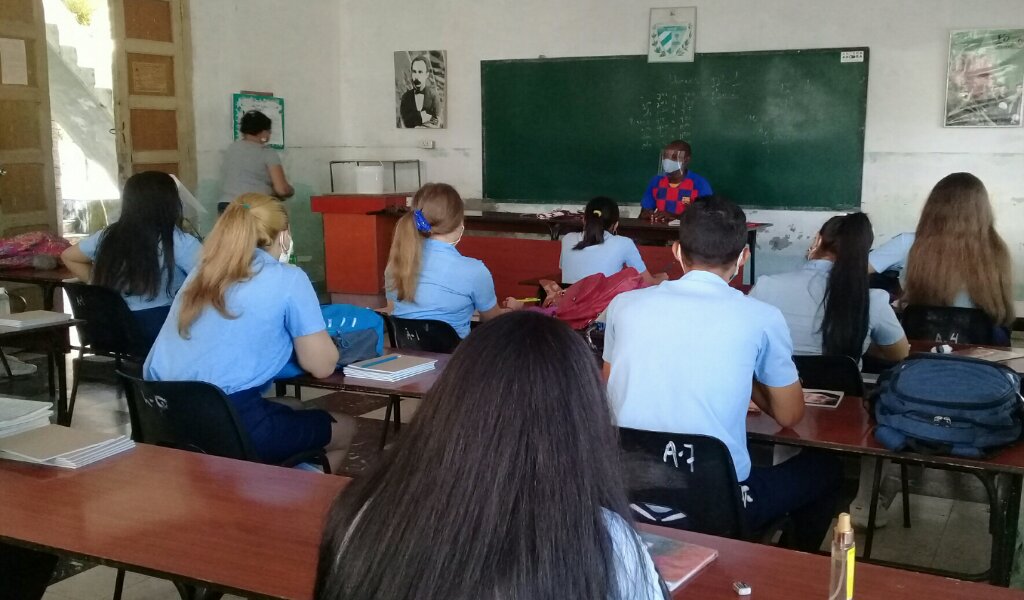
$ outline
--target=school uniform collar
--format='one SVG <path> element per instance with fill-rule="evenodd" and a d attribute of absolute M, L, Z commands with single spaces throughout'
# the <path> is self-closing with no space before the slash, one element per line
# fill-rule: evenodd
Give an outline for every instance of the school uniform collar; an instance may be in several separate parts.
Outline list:
<path fill-rule="evenodd" d="M 725 287 L 729 287 L 729 284 L 720 276 L 712 272 L 700 270 L 691 270 L 685 274 L 677 281 L 684 282 L 695 282 L 717 284 Z"/>
<path fill-rule="evenodd" d="M 833 261 L 825 259 L 810 259 L 805 264 L 803 268 L 806 269 L 824 273 L 829 272 L 833 266 Z"/>
<path fill-rule="evenodd" d="M 425 241 L 424 250 L 428 250 L 436 252 L 451 252 L 457 254 L 459 254 L 456 247 L 449 243 L 427 237 Z"/>
<path fill-rule="evenodd" d="M 262 248 L 257 248 L 254 254 L 254 261 L 261 263 L 277 263 L 280 261 L 270 255 L 267 251 Z"/>

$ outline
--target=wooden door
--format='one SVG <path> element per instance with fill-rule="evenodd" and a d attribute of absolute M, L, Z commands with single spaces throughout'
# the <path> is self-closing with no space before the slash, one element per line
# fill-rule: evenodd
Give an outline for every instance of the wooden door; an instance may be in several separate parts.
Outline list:
<path fill-rule="evenodd" d="M 47 48 L 42 3 L 37 0 L 0 0 L 0 237 L 27 231 L 46 229 L 59 233 L 55 183 L 47 67 Z"/>
<path fill-rule="evenodd" d="M 176 174 L 186 186 L 194 190 L 196 186 L 195 143 L 192 107 L 191 74 L 191 51 L 189 31 L 188 0 L 110 0 L 110 11 L 115 48 L 114 65 L 115 121 L 119 175 L 121 182 L 134 173 L 150 169 Z"/>

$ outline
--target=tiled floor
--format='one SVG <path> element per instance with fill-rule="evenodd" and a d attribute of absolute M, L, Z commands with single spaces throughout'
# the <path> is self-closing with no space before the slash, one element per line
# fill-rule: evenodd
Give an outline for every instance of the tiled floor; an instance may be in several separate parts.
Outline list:
<path fill-rule="evenodd" d="M 876 532 L 873 554 L 876 559 L 909 562 L 917 565 L 966 572 L 981 572 L 989 561 L 988 506 L 979 502 L 980 496 L 972 481 L 932 471 L 912 473 L 913 489 L 924 493 L 911 495 L 912 528 L 902 528 L 901 499 L 897 496 L 888 510 L 890 524 Z M 303 389 L 303 400 L 359 416 L 359 432 L 344 470 L 347 475 L 357 475 L 376 459 L 384 411 L 382 399 L 348 394 L 329 394 L 321 390 Z M 117 396 L 113 384 L 96 381 L 83 381 L 74 415 L 74 426 L 112 432 L 127 432 L 129 427 L 125 400 Z M 89 600 L 112 597 L 115 570 L 98 565 L 52 585 L 45 596 L 46 600 Z M 167 581 L 132 573 L 126 577 L 124 600 L 173 600 L 179 597 L 173 585 Z M 45 388 L 41 374 L 11 382 L 0 378 L 0 393 L 45 400 Z M 413 400 L 404 400 L 402 406 L 402 420 L 408 422 L 418 404 Z M 858 545 L 863 548 L 863 534 L 857 534 Z"/>

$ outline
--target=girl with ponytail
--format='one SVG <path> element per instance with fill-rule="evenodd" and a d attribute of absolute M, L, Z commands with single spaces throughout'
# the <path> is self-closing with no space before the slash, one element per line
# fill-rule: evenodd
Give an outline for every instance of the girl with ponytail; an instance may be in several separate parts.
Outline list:
<path fill-rule="evenodd" d="M 339 356 L 336 346 L 327 333 L 317 297 L 308 276 L 299 268 L 278 262 L 291 244 L 287 214 L 281 202 L 261 194 L 243 194 L 229 204 L 206 241 L 198 268 L 190 275 L 176 299 L 143 368 L 148 380 L 206 381 L 221 388 L 235 407 L 258 455 L 266 462 L 278 462 L 307 450 L 325 449 L 333 471 L 338 469 L 354 433 L 354 421 L 345 415 L 318 410 L 295 410 L 281 403 L 263 399 L 262 392 L 294 353 L 300 366 L 317 378 L 332 375 Z"/>
<path fill-rule="evenodd" d="M 455 249 L 464 232 L 464 208 L 462 199 L 452 186 L 441 183 L 427 183 L 413 197 L 413 210 L 401 217 L 396 225 L 385 275 L 388 306 L 393 315 L 400 318 L 439 320 L 448 323 L 464 339 L 469 333 L 471 316 L 478 311 L 481 321 L 487 321 L 513 308 L 522 307 L 513 298 L 506 299 L 506 309 L 498 305 L 491 274 L 481 261 L 463 256 Z"/>
<path fill-rule="evenodd" d="M 572 284 L 588 276 L 598 273 L 610 276 L 627 267 L 631 267 L 641 274 L 647 284 L 656 284 L 668 278 L 665 274 L 651 275 L 648 271 L 636 245 L 631 239 L 615 235 L 619 222 L 619 208 L 615 201 L 606 197 L 596 197 L 587 204 L 584 211 L 584 232 L 574 232 L 566 234 L 561 241 L 561 251 L 560 266 L 562 272 L 561 281 L 566 284 Z"/>
<path fill-rule="evenodd" d="M 802 269 L 793 272 L 759 277 L 749 295 L 780 308 L 790 329 L 795 354 L 811 355 L 820 354 L 849 356 L 859 361 L 865 352 L 886 360 L 897 361 L 907 356 L 910 346 L 884 291 L 869 288 L 868 255 L 874 237 L 868 217 L 861 212 L 830 218 L 816 236 L 808 252 L 808 261 Z"/>

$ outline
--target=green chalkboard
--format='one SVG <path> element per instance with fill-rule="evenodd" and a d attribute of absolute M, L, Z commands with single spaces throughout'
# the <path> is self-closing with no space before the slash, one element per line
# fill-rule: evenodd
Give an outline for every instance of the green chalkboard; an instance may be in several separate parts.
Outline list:
<path fill-rule="evenodd" d="M 860 48 L 756 52 L 698 54 L 694 63 L 648 64 L 645 56 L 489 61 L 481 63 L 484 194 L 489 199 L 529 202 L 583 202 L 595 195 L 608 195 L 624 203 L 638 203 L 649 180 L 659 172 L 661 146 L 675 138 L 689 140 L 694 150 L 690 169 L 706 177 L 716 191 L 747 207 L 801 209 L 854 209 L 860 206 L 869 50 Z"/>

